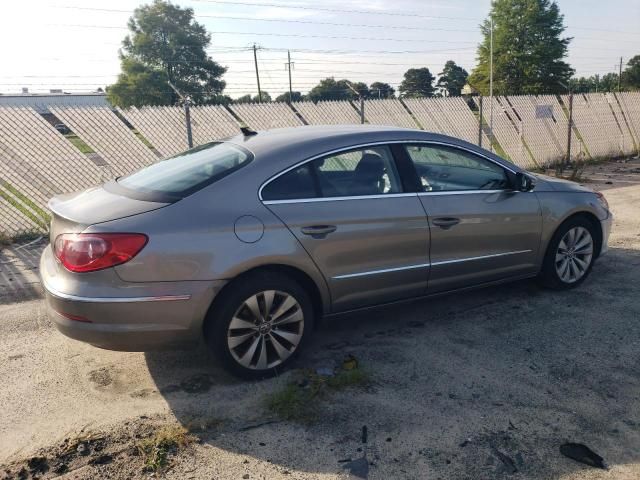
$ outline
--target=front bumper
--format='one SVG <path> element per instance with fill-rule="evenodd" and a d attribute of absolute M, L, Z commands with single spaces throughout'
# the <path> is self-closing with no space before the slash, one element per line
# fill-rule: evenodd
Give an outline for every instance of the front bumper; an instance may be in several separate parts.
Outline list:
<path fill-rule="evenodd" d="M 599 255 L 605 255 L 608 251 L 608 242 L 612 227 L 613 221 L 613 214 L 610 212 L 608 212 L 608 217 L 601 221 L 602 237 L 602 243 Z"/>
<path fill-rule="evenodd" d="M 87 274 L 74 274 L 66 271 L 54 258 L 49 246 L 41 256 L 40 273 L 45 293 L 48 315 L 60 332 L 69 337 L 105 349 L 125 351 L 145 351 L 154 349 L 179 347 L 199 340 L 202 334 L 202 324 L 210 304 L 225 282 L 217 281 L 134 283 L 121 281 L 113 269 Z"/>

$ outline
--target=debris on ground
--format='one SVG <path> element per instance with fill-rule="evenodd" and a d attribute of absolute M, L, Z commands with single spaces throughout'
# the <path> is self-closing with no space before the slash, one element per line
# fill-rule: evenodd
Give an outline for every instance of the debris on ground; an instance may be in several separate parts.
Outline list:
<path fill-rule="evenodd" d="M 595 468 L 608 469 L 607 465 L 603 458 L 588 447 L 582 444 L 576 443 L 566 443 L 560 446 L 560 453 L 566 457 Z"/>

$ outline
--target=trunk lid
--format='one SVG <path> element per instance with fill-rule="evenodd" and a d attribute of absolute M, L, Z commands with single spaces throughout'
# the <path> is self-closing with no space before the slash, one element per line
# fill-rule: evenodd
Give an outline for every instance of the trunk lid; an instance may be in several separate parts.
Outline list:
<path fill-rule="evenodd" d="M 136 199 L 114 193 L 100 186 L 80 192 L 60 195 L 54 197 L 49 201 L 48 206 L 52 213 L 52 218 L 50 230 L 50 239 L 52 243 L 60 233 L 80 233 L 89 226 L 158 209 L 169 205 L 169 203 Z"/>

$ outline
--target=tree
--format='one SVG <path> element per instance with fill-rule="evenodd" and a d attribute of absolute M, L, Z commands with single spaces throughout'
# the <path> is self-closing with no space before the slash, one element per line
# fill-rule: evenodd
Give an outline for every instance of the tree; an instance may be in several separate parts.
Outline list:
<path fill-rule="evenodd" d="M 622 75 L 622 83 L 625 89 L 640 89 L 640 55 L 636 55 L 628 61 L 627 66 Z"/>
<path fill-rule="evenodd" d="M 152 4 L 142 6 L 136 9 L 128 24 L 130 32 L 123 41 L 120 52 L 121 64 L 121 72 L 116 83 L 107 88 L 108 99 L 112 104 L 123 107 L 147 105 L 171 105 L 178 102 L 179 97 L 168 85 L 168 80 L 196 103 L 207 103 L 214 100 L 224 89 L 226 83 L 219 78 L 227 71 L 207 55 L 206 50 L 210 43 L 210 36 L 202 25 L 194 21 L 194 14 L 192 8 L 182 8 L 163 0 L 155 0 Z"/>
<path fill-rule="evenodd" d="M 478 49 L 478 64 L 469 78 L 469 83 L 483 94 L 489 94 L 490 60 L 490 43 L 491 31 L 489 18 L 493 18 L 494 28 L 493 38 L 494 50 L 494 94 L 529 94 L 556 93 L 566 91 L 561 83 L 567 84 L 573 73 L 573 69 L 564 61 L 571 38 L 561 38 L 564 31 L 563 18 L 556 3 L 549 0 L 493 0 L 490 16 L 480 27 L 484 38 Z"/>
<path fill-rule="evenodd" d="M 369 87 L 369 93 L 372 98 L 383 98 L 381 99 L 394 98 L 395 96 L 395 90 L 392 86 L 387 83 L 381 82 L 373 82 Z"/>
<path fill-rule="evenodd" d="M 299 102 L 304 100 L 304 98 L 300 91 L 293 91 L 291 97 L 291 101 L 295 102 Z M 288 102 L 290 101 L 290 97 L 289 92 L 286 92 L 276 97 L 275 101 L 278 102 Z"/>
<path fill-rule="evenodd" d="M 314 87 L 310 91 L 307 96 L 310 100 L 315 102 L 323 100 L 352 100 L 358 98 L 360 94 L 365 98 L 369 96 L 369 90 L 366 84 L 361 82 L 351 82 L 345 79 L 340 80 L 330 77 L 322 80 Z M 357 95 L 352 88 L 359 93 Z"/>
<path fill-rule="evenodd" d="M 257 94 L 252 97 L 249 93 L 234 100 L 233 99 L 233 103 L 260 103 L 260 96 Z M 271 102 L 272 100 L 271 96 L 267 91 L 262 91 L 262 102 Z"/>
<path fill-rule="evenodd" d="M 463 88 L 467 81 L 468 73 L 465 69 L 459 66 L 454 61 L 450 60 L 445 63 L 443 71 L 439 74 L 439 78 L 436 86 L 442 92 L 446 92 L 446 96 L 460 96 Z"/>
<path fill-rule="evenodd" d="M 413 68 L 406 71 L 402 82 L 399 87 L 399 90 L 402 95 L 406 97 L 433 97 L 434 89 L 433 83 L 435 79 L 427 67 L 422 68 Z"/>
<path fill-rule="evenodd" d="M 618 74 L 612 72 L 601 76 L 597 74 L 590 77 L 586 77 L 572 78 L 569 83 L 571 90 L 575 93 L 606 92 L 616 91 L 618 87 Z"/>

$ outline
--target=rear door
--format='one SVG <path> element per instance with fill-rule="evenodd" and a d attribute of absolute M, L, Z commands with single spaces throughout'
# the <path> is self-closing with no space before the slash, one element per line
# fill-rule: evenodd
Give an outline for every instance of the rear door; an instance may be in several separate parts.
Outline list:
<path fill-rule="evenodd" d="M 261 199 L 284 222 L 301 243 L 325 276 L 332 296 L 333 312 L 425 294 L 428 276 L 429 226 L 424 210 L 416 193 L 406 193 L 390 148 L 383 145 L 374 145 L 330 154 L 306 162 L 278 176 L 261 189 Z"/>
<path fill-rule="evenodd" d="M 421 192 L 419 197 L 428 215 L 431 228 L 430 273 L 428 292 L 433 293 L 513 277 L 528 275 L 536 273 L 542 222 L 539 201 L 534 193 L 514 191 L 511 187 L 513 173 L 501 165 L 477 154 L 455 146 L 438 144 L 409 144 L 404 147 L 418 174 Z"/>

